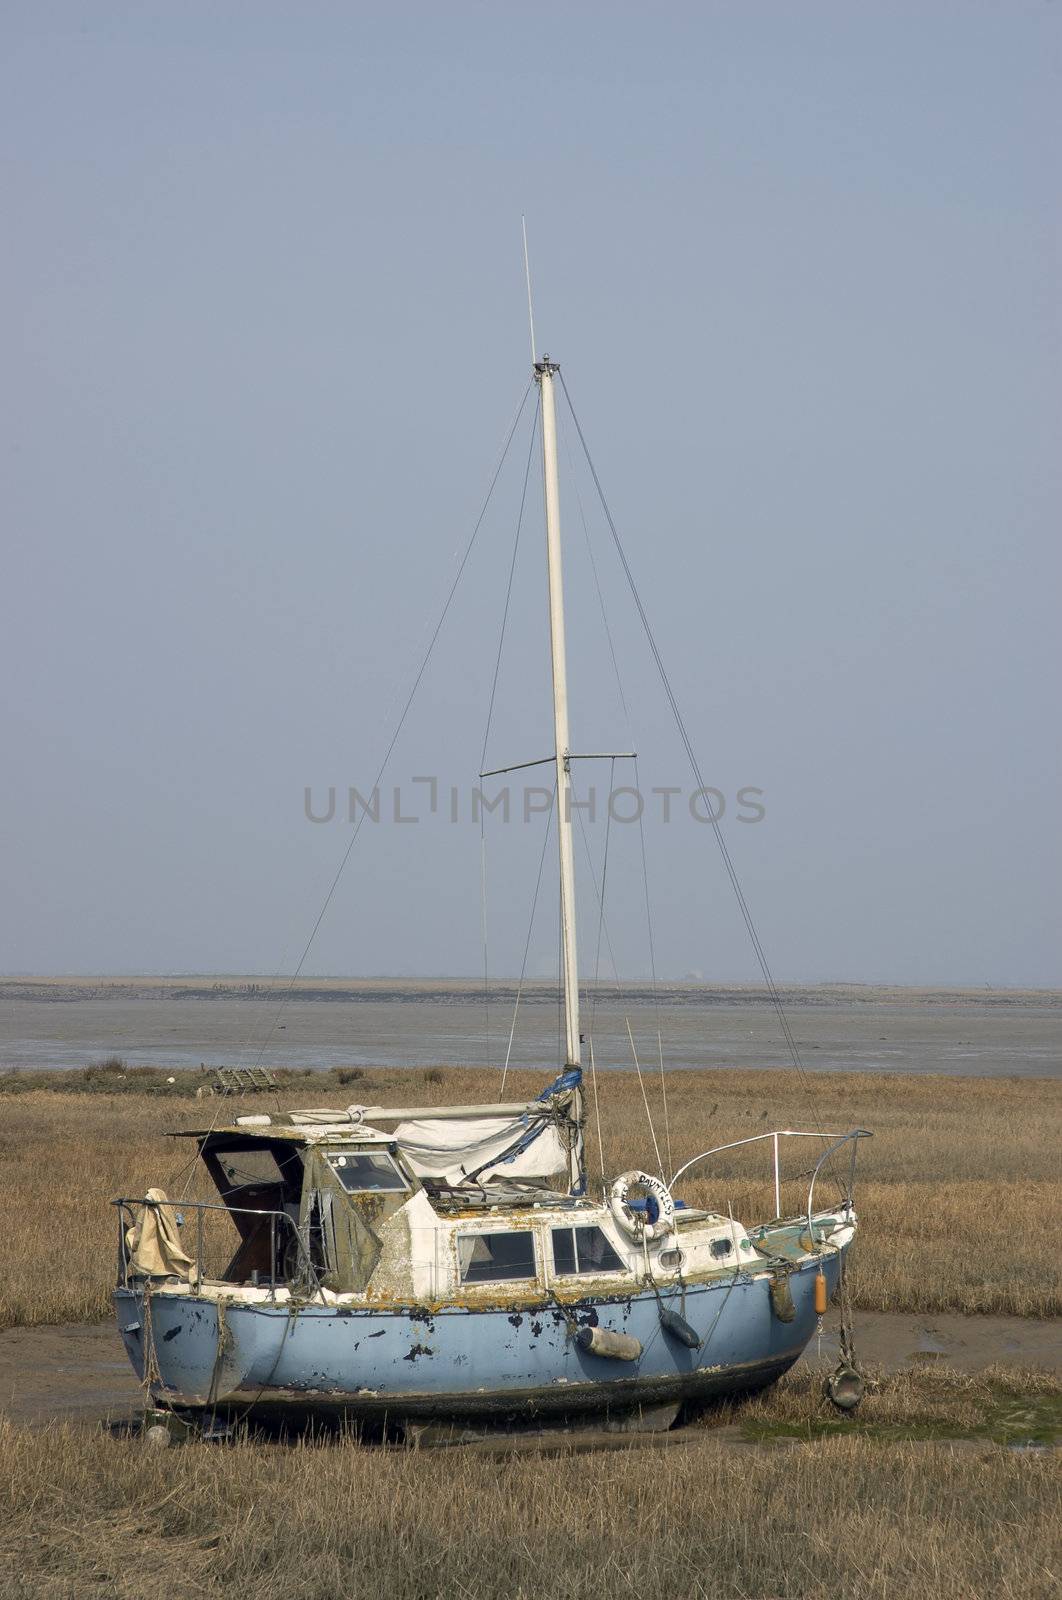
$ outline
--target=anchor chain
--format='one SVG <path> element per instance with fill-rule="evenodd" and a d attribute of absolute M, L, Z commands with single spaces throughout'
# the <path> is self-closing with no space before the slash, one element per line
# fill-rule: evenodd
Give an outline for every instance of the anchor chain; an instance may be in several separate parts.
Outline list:
<path fill-rule="evenodd" d="M 839 1341 L 839 1361 L 835 1371 L 826 1378 L 825 1394 L 837 1408 L 845 1412 L 854 1411 L 864 1397 L 866 1382 L 857 1361 L 854 1344 L 854 1322 L 851 1297 L 846 1268 L 846 1258 L 843 1252 L 839 1252 L 839 1272 L 837 1298 L 840 1316 Z"/>

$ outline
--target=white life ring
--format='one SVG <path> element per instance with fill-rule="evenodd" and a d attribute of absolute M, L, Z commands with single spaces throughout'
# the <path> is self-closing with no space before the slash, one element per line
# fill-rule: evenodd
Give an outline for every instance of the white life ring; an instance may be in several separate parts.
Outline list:
<path fill-rule="evenodd" d="M 612 1185 L 609 1202 L 611 1212 L 618 1225 L 631 1237 L 638 1240 L 659 1237 L 673 1230 L 675 1205 L 669 1189 L 660 1178 L 635 1170 L 619 1175 Z M 656 1222 L 650 1222 L 632 1209 L 628 1202 L 629 1189 L 633 1186 L 640 1187 L 655 1199 L 658 1207 L 658 1216 Z"/>

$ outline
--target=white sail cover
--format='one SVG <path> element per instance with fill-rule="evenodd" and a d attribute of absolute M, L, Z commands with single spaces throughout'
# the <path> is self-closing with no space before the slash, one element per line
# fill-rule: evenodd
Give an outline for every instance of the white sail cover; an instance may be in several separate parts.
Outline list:
<path fill-rule="evenodd" d="M 560 1131 L 554 1123 L 543 1123 L 539 1132 L 513 1157 L 478 1171 L 524 1138 L 532 1126 L 527 1117 L 488 1117 L 453 1119 L 418 1119 L 399 1123 L 393 1136 L 416 1175 L 458 1185 L 470 1173 L 479 1171 L 478 1182 L 511 1179 L 543 1179 L 568 1169 L 568 1152 Z"/>

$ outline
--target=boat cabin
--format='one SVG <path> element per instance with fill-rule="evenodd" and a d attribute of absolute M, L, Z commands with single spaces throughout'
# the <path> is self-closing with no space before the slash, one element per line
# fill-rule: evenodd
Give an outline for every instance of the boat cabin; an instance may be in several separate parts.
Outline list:
<path fill-rule="evenodd" d="M 186 1276 L 204 1293 L 243 1291 L 272 1298 L 350 1298 L 352 1302 L 480 1305 L 627 1291 L 650 1270 L 659 1281 L 734 1268 L 757 1257 L 744 1227 L 723 1216 L 679 1206 L 665 1231 L 641 1226 L 646 1202 L 632 1201 L 623 1208 L 585 1196 L 578 1122 L 571 1087 L 553 1085 L 539 1101 L 517 1106 L 431 1108 L 418 1112 L 352 1107 L 345 1112 L 317 1111 L 236 1118 L 231 1125 L 177 1135 L 196 1140 L 219 1202 L 181 1203 Z M 218 1212 L 225 1212 L 238 1233 L 239 1243 L 224 1267 L 203 1241 L 218 1231 Z"/>

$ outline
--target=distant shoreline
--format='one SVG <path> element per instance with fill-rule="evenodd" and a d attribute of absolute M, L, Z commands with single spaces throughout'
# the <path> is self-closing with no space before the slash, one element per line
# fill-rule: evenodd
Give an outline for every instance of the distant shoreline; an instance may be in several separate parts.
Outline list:
<path fill-rule="evenodd" d="M 405 1002 L 482 1003 L 485 984 L 472 978 L 338 977 L 305 977 L 292 984 L 289 979 L 258 975 L 185 975 L 174 976 L 96 975 L 17 976 L 0 977 L 0 1000 L 48 1003 L 71 1003 L 94 1000 L 179 1000 L 212 1001 L 288 999 L 306 1002 Z M 785 1005 L 797 1007 L 863 1004 L 920 1006 L 924 1005 L 1039 1006 L 1062 1009 L 1062 989 L 982 986 L 912 985 L 835 982 L 777 985 L 777 993 Z M 687 1003 L 695 998 L 705 1005 L 762 1005 L 772 998 L 763 984 L 717 984 L 686 980 L 659 980 L 655 988 L 647 977 L 624 980 L 619 986 L 629 1002 Z M 555 981 L 525 980 L 521 990 L 525 1002 L 553 1001 L 557 993 Z M 497 978 L 488 984 L 491 1001 L 513 1000 L 519 987 L 516 978 Z M 617 992 L 614 982 L 585 983 L 585 991 L 607 996 Z"/>

